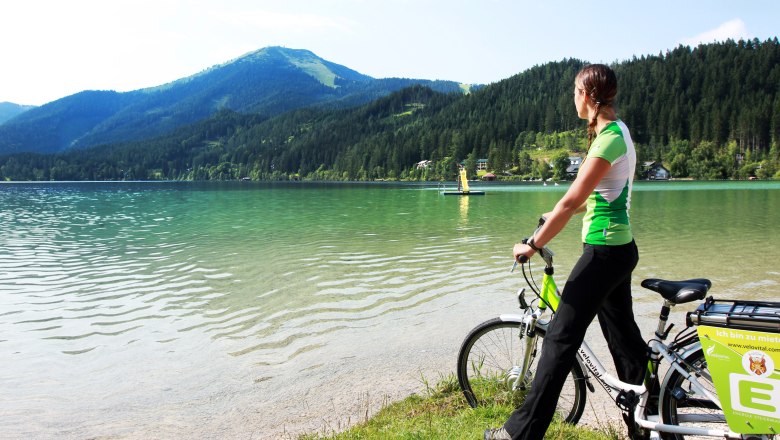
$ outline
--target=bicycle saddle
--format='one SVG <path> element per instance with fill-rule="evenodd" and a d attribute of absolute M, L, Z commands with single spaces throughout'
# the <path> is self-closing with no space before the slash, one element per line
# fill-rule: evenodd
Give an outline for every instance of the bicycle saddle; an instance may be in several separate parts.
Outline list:
<path fill-rule="evenodd" d="M 681 304 L 703 299 L 712 284 L 708 279 L 699 278 L 681 281 L 671 281 L 659 279 L 646 279 L 642 281 L 641 286 L 648 289 L 659 293 L 663 298 L 676 304 Z"/>

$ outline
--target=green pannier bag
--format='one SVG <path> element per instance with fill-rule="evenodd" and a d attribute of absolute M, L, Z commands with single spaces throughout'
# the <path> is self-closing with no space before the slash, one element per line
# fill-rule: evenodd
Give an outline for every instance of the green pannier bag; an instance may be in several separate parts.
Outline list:
<path fill-rule="evenodd" d="M 694 311 L 687 314 L 688 325 L 698 325 L 697 331 L 713 382 L 730 429 L 739 434 L 780 434 L 780 370 L 780 315 L 780 302 L 743 301 L 735 300 L 716 300 L 710 297 Z"/>

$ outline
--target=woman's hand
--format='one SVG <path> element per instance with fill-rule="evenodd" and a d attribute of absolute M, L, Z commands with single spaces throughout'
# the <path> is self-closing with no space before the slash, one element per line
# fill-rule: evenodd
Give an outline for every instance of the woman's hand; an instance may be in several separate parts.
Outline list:
<path fill-rule="evenodd" d="M 513 248 L 513 254 L 515 261 L 519 261 L 519 257 L 522 255 L 529 259 L 535 252 L 531 247 L 526 244 L 520 243 L 516 243 Z"/>

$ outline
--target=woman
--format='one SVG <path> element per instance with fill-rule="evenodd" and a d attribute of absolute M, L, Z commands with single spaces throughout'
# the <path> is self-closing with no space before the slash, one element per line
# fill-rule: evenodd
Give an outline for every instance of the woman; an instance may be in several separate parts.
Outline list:
<path fill-rule="evenodd" d="M 521 256 L 531 257 L 559 233 L 575 213 L 586 212 L 583 222 L 582 238 L 584 245 L 583 252 L 564 287 L 560 304 L 544 338 L 542 351 L 530 391 L 523 405 L 515 410 L 503 427 L 485 431 L 485 439 L 542 439 L 553 416 L 562 386 L 576 358 L 576 353 L 592 320 L 597 316 L 621 380 L 640 385 L 644 376 L 646 361 L 646 346 L 633 316 L 631 292 L 631 274 L 638 261 L 638 252 L 632 236 L 628 213 L 636 158 L 634 147 L 627 126 L 616 117 L 613 103 L 617 90 L 615 73 L 608 66 L 595 64 L 584 67 L 575 77 L 574 100 L 579 117 L 589 121 L 588 132 L 589 150 L 576 178 L 566 193 L 550 213 L 545 214 L 547 221 L 526 244 L 517 243 L 512 251 L 516 260 Z"/>

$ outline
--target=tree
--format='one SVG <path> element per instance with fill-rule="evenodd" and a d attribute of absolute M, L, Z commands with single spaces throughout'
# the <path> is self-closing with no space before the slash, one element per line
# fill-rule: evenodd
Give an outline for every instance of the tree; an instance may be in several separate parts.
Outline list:
<path fill-rule="evenodd" d="M 517 165 L 517 173 L 523 175 L 532 175 L 534 162 L 526 151 L 522 151 L 518 154 Z"/>
<path fill-rule="evenodd" d="M 477 173 L 477 154 L 475 149 L 468 155 L 465 161 L 465 168 L 468 176 L 475 177 Z"/>
<path fill-rule="evenodd" d="M 534 174 L 544 181 L 548 180 L 552 174 L 551 170 L 548 163 L 542 159 L 537 159 L 535 162 L 535 172 Z"/>
<path fill-rule="evenodd" d="M 566 151 L 560 151 L 553 156 L 551 160 L 552 166 L 553 164 L 552 177 L 555 180 L 565 180 L 567 176 L 566 171 L 570 164 L 569 157 Z"/>

